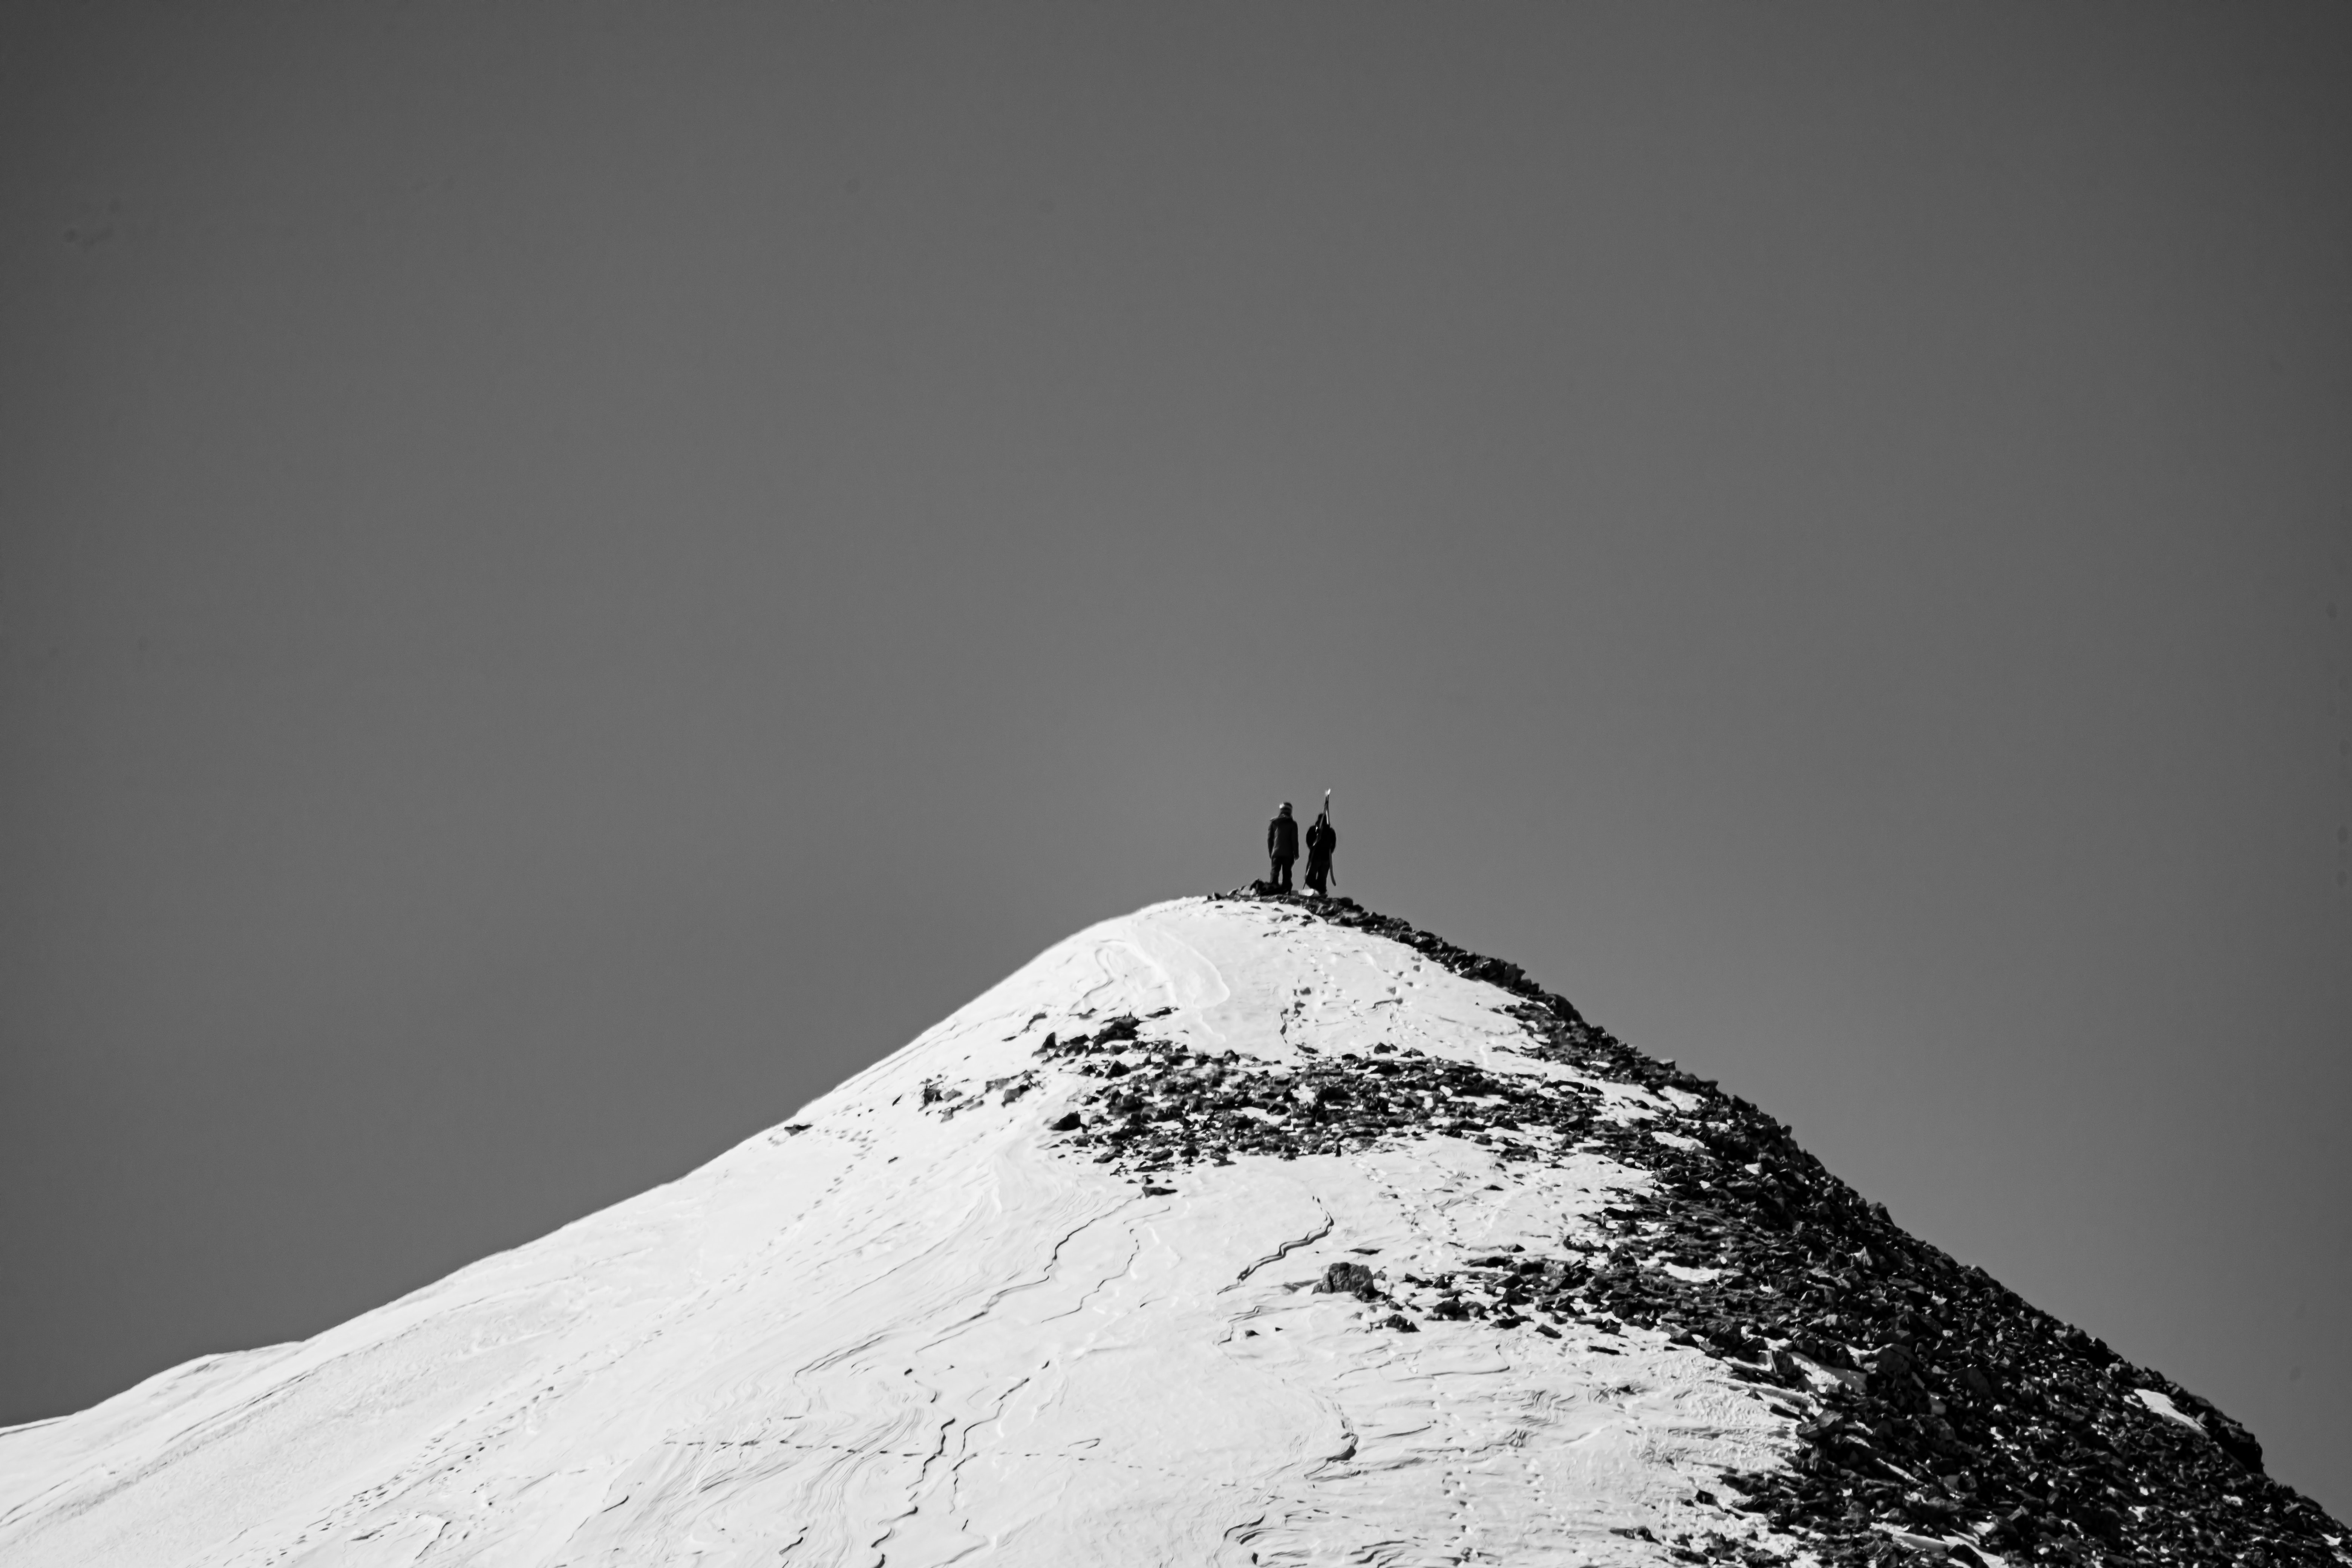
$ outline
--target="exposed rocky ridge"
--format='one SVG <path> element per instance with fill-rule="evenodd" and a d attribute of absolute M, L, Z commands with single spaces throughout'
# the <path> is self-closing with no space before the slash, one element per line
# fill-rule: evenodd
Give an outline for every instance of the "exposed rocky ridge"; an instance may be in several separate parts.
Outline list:
<path fill-rule="evenodd" d="M 1712 1083 L 1634 1050 L 1508 963 L 1475 954 L 1347 900 L 1284 897 L 1257 888 L 1223 897 L 1280 901 L 1309 916 L 1403 942 L 1450 971 L 1513 993 L 1528 1057 L 1667 1095 L 1675 1115 L 1616 1119 L 1589 1084 L 1490 1071 L 1387 1046 L 1290 1068 L 1154 1038 L 1151 1017 L 1116 1017 L 1087 1032 L 1046 1037 L 1040 1061 L 1099 1081 L 1055 1125 L 1063 1152 L 1109 1165 L 1158 1192 L 1188 1166 L 1246 1156 L 1331 1153 L 1443 1131 L 1489 1144 L 1507 1162 L 1582 1148 L 1650 1174 L 1650 1190 L 1608 1210 L 1604 1245 L 1486 1257 L 1433 1277 L 1383 1278 L 1370 1264 L 1334 1263 L 1316 1287 L 1391 1305 L 1382 1328 L 1412 1332 L 1417 1318 L 1480 1319 L 1496 1331 L 1558 1334 L 1553 1322 L 1653 1329 L 1729 1364 L 1791 1418 L 1796 1440 L 1786 1468 L 1744 1473 L 1721 1504 L 1763 1517 L 1833 1564 L 1928 1559 L 2104 1563 L 2347 1563 L 2343 1528 L 2309 1500 L 2265 1477 L 2253 1436 L 2208 1402 L 2027 1303 L 1987 1275 L 1909 1236 L 1795 1144 L 1784 1125 Z M 1734 1532 L 1671 1544 L 1679 1560 L 1774 1562 Z M 1023 1074 L 982 1089 L 1009 1100 L 1036 1081 Z M 926 1090 L 943 1115 L 959 1110 L 954 1090 Z"/>

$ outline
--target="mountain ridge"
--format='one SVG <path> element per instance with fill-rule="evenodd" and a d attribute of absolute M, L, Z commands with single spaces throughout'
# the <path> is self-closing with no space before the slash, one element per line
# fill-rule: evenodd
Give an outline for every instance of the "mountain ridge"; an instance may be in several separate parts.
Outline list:
<path fill-rule="evenodd" d="M 2259 1447 L 2221 1413 L 1901 1231 L 1748 1102 L 1626 1045 L 1520 971 L 1352 902 L 1236 892 L 1157 905 L 1081 931 L 797 1114 L 684 1176 L 466 1268 L 299 1344 L 199 1359 L 79 1415 L 0 1434 L 0 1557 L 25 1563 L 422 1568 L 446 1563 L 2342 1563 L 2338 1526 L 2260 1471 Z"/>

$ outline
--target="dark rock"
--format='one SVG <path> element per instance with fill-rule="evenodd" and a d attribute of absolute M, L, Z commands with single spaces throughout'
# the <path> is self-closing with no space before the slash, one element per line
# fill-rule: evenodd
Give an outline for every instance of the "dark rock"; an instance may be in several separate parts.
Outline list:
<path fill-rule="evenodd" d="M 2206 1428 L 2224 1452 L 2246 1469 L 2257 1475 L 2264 1474 L 2262 1447 L 2250 1431 L 2239 1423 L 2208 1405 L 2202 1418 Z"/>

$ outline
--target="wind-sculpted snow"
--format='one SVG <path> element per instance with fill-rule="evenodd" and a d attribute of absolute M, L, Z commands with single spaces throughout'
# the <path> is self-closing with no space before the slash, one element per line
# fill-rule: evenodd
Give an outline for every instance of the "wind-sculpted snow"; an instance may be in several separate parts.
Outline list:
<path fill-rule="evenodd" d="M 1926 1468 L 1842 1483 L 1857 1448 L 1966 1436 L 1924 1415 L 1869 1429 L 1860 1400 L 1909 1397 L 1821 1332 L 1801 1340 L 1777 1268 L 1847 1279 L 1856 1265 L 1823 1247 L 1860 1202 L 1782 1149 L 1753 1110 L 1622 1047 L 1519 974 L 1336 902 L 1180 900 L 1082 931 L 794 1118 L 679 1180 L 471 1268 L 304 1343 L 192 1362 L 76 1416 L 0 1434 L 0 1562 L 15 1564 L 927 1564 L 1826 1563 L 1869 1549 L 1997 1563 L 1995 1529 L 2042 1559 L 2075 1540 L 1967 1517 L 1967 1487 Z M 2203 1464 L 2210 1410 L 2171 1384 L 2125 1401 L 2129 1416 Z M 1942 1375 L 1924 1341 L 1900 1376 Z M 1938 1528 L 1897 1529 L 1916 1503 Z"/>
<path fill-rule="evenodd" d="M 1303 1288 L 1337 1261 L 1434 1273 L 1510 1246 L 1554 1248 L 1640 1175 L 1593 1154 L 1528 1167 L 1453 1136 L 1303 1158 L 1244 1155 L 1151 1194 L 1046 1131 L 1097 1083 L 1038 1056 L 1043 1042 L 1115 1016 L 1153 1015 L 1156 1037 L 1286 1067 L 1381 1041 L 1515 1079 L 1573 1082 L 1572 1073 L 1520 1057 L 1507 995 L 1435 968 L 1409 949 L 1265 906 L 1188 900 L 1094 928 L 1058 946 L 877 1067 L 688 1176 L 495 1258 L 302 1344 L 191 1363 L 79 1415 L 0 1436 L 0 1561 L 28 1564 L 788 1563 L 1636 1563 L 1665 1560 L 1664 1546 L 1612 1531 L 1762 1532 L 1692 1499 L 1726 1469 L 1770 1463 L 1789 1425 L 1706 1357 L 1652 1335 L 1499 1333 L 1486 1322 L 1432 1321 L 1412 1335 L 1376 1327 L 1376 1303 Z"/>

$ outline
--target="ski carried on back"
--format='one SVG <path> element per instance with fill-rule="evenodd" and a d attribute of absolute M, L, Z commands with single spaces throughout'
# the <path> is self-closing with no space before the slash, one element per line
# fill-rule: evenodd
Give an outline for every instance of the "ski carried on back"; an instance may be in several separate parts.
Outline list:
<path fill-rule="evenodd" d="M 1332 791 L 1326 789 L 1322 810 L 1305 836 L 1307 853 L 1307 885 L 1317 896 L 1328 896 L 1336 880 L 1333 866 L 1333 856 L 1338 837 L 1330 822 Z"/>

